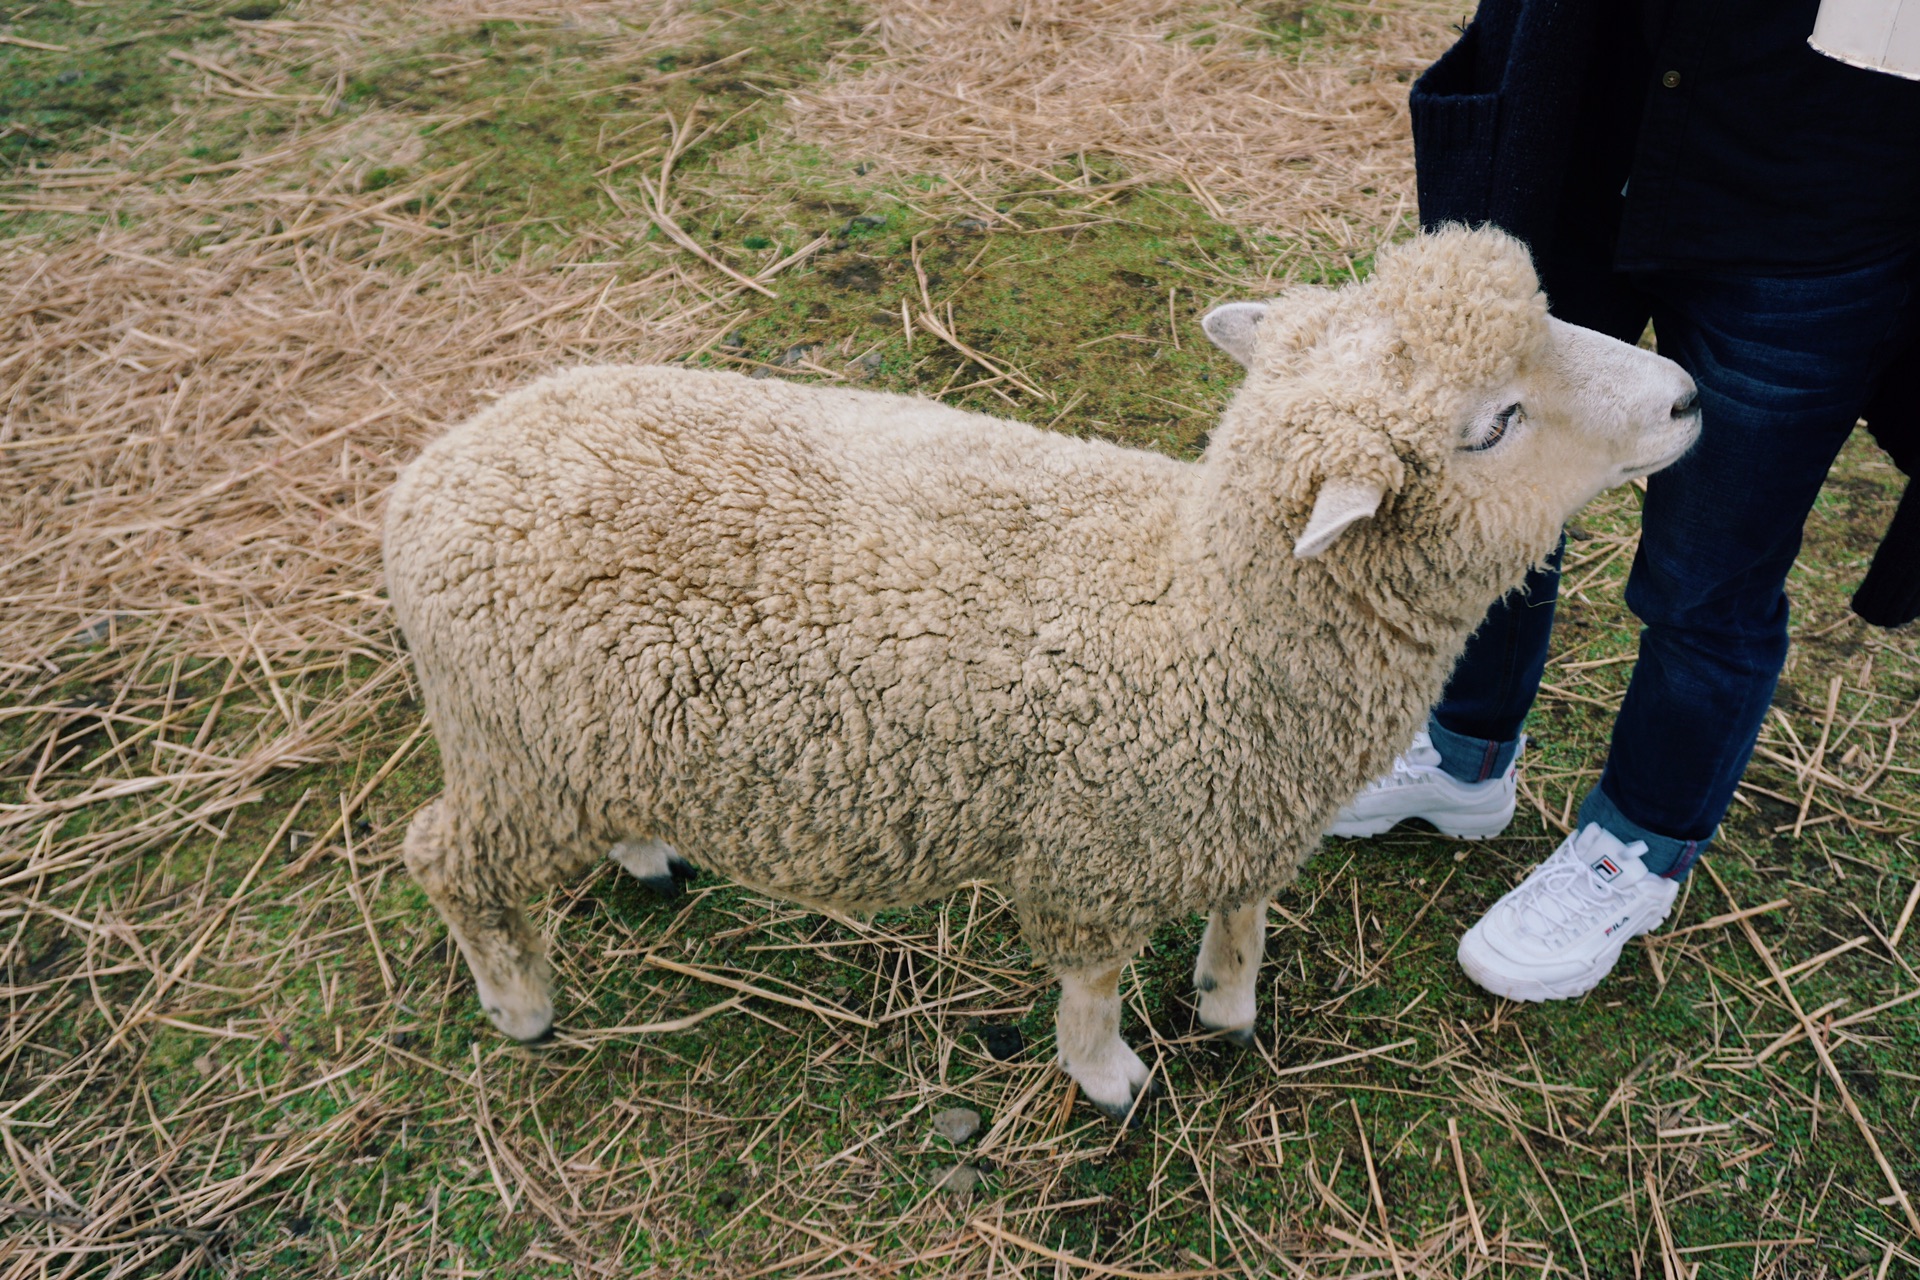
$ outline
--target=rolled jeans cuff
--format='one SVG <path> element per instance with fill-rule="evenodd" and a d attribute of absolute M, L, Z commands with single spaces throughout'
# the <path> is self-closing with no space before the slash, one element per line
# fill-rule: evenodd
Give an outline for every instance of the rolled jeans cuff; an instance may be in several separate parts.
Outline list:
<path fill-rule="evenodd" d="M 1623 842 L 1642 841 L 1648 849 L 1641 857 L 1648 869 L 1671 880 L 1683 880 L 1710 843 L 1716 832 L 1697 840 L 1680 839 L 1655 833 L 1627 818 L 1601 788 L 1596 786 L 1582 803 L 1575 827 L 1576 832 L 1590 823 L 1596 823 Z"/>
<path fill-rule="evenodd" d="M 1433 746 L 1440 756 L 1442 769 L 1459 782 L 1478 783 L 1502 776 L 1512 762 L 1521 744 L 1520 736 L 1504 741 L 1489 740 L 1458 733 L 1448 729 L 1430 714 L 1426 728 Z"/>

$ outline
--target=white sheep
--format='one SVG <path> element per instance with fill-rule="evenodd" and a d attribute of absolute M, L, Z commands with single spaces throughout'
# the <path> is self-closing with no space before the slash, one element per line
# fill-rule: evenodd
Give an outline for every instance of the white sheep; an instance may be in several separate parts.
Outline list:
<path fill-rule="evenodd" d="M 485 1011 L 509 1037 L 540 1040 L 551 1027 L 550 966 L 520 904 L 609 853 L 642 879 L 671 887 L 679 855 L 770 894 L 855 911 L 917 903 L 984 879 L 1009 893 L 1034 956 L 1059 976 L 1059 1062 L 1102 1112 L 1127 1114 L 1149 1071 L 1118 1034 L 1120 972 L 1158 923 L 1210 911 L 1194 975 L 1206 1026 L 1250 1039 L 1268 896 L 1291 882 L 1330 818 L 1413 734 L 1485 608 L 1553 547 L 1562 522 L 1600 490 L 1673 461 L 1697 435 L 1690 379 L 1668 360 L 1550 319 L 1524 248 L 1498 232 L 1451 229 L 1385 252 L 1368 282 L 1216 308 L 1202 326 L 1248 373 L 1197 463 L 1063 436 L 919 399 L 661 367 L 578 368 L 510 395 L 433 443 L 399 476 L 386 513 L 388 591 L 412 648 L 443 759 L 446 790 L 413 821 L 403 854 L 470 964 Z"/>

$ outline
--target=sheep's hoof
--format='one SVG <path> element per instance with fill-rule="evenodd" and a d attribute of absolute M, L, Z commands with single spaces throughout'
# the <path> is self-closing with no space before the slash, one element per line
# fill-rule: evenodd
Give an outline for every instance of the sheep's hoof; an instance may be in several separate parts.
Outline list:
<path fill-rule="evenodd" d="M 1196 1012 L 1196 1023 L 1208 1033 L 1227 1037 L 1244 1046 L 1252 1043 L 1254 1026 L 1257 1020 L 1256 993 L 1250 985 L 1240 984 L 1231 989 L 1217 985 L 1202 993 Z"/>
<path fill-rule="evenodd" d="M 500 986 L 483 982 L 477 983 L 481 1005 L 494 1027 L 505 1036 L 523 1044 L 542 1043 L 551 1037 L 554 1020 L 554 1007 L 550 996 L 547 963 L 541 958 L 522 972 L 514 973 Z"/>
<path fill-rule="evenodd" d="M 490 1021 L 502 1034 L 523 1044 L 539 1044 L 548 1042 L 554 1035 L 551 1007 L 518 1015 L 510 1015 L 501 1007 L 488 1005 L 483 1007 Z"/>
<path fill-rule="evenodd" d="M 1106 1118 L 1130 1130 L 1141 1128 L 1148 1106 L 1164 1095 L 1165 1090 L 1158 1078 L 1150 1079 L 1144 1088 L 1136 1092 L 1134 1099 L 1125 1104 L 1092 1102 L 1093 1106 Z"/>
<path fill-rule="evenodd" d="M 681 896 L 685 891 L 683 877 L 670 873 L 638 878 L 640 883 L 647 889 L 663 899 L 672 900 Z"/>
<path fill-rule="evenodd" d="M 675 900 L 684 894 L 686 885 L 697 877 L 698 869 L 675 854 L 667 858 L 664 871 L 652 874 L 636 876 L 641 884 L 664 900 Z"/>
<path fill-rule="evenodd" d="M 1209 1025 L 1204 1023 L 1200 1024 L 1211 1034 L 1242 1049 L 1252 1048 L 1257 1040 L 1253 1026 L 1227 1027 L 1218 1027 Z"/>
<path fill-rule="evenodd" d="M 648 840 L 635 842 L 623 841 L 615 844 L 608 851 L 609 858 L 618 863 L 655 894 L 670 900 L 681 895 L 685 884 L 697 877 L 697 869 L 661 840 Z"/>

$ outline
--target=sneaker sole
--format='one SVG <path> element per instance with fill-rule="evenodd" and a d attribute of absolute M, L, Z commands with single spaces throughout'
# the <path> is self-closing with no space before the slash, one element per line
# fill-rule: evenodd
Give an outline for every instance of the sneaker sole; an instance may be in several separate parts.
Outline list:
<path fill-rule="evenodd" d="M 1580 998 L 1595 989 L 1612 971 L 1629 942 L 1662 926 L 1672 912 L 1670 908 L 1645 927 L 1622 938 L 1617 946 L 1598 957 L 1586 973 L 1557 984 L 1518 977 L 1487 968 L 1466 949 L 1467 938 L 1463 938 L 1456 957 L 1464 972 L 1478 985 L 1491 994 L 1519 1002 L 1539 1003 Z"/>
<path fill-rule="evenodd" d="M 1384 834 L 1402 822 L 1418 819 L 1430 822 L 1441 834 L 1458 839 L 1485 839 L 1500 835 L 1510 823 L 1516 811 L 1516 805 L 1510 804 L 1500 812 L 1487 815 L 1452 814 L 1436 817 L 1425 814 L 1414 814 L 1403 817 L 1384 816 L 1347 823 L 1336 823 L 1326 830 L 1327 835 L 1345 838 L 1367 838 Z"/>

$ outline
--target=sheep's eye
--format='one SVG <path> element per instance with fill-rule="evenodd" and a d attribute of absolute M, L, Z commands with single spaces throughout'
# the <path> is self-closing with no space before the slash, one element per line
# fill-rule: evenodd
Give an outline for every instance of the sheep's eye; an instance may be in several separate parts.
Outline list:
<path fill-rule="evenodd" d="M 1521 404 L 1516 403 L 1508 406 L 1490 419 L 1476 424 L 1467 442 L 1459 447 L 1464 451 L 1486 451 L 1499 443 L 1511 428 L 1526 419 Z"/>

